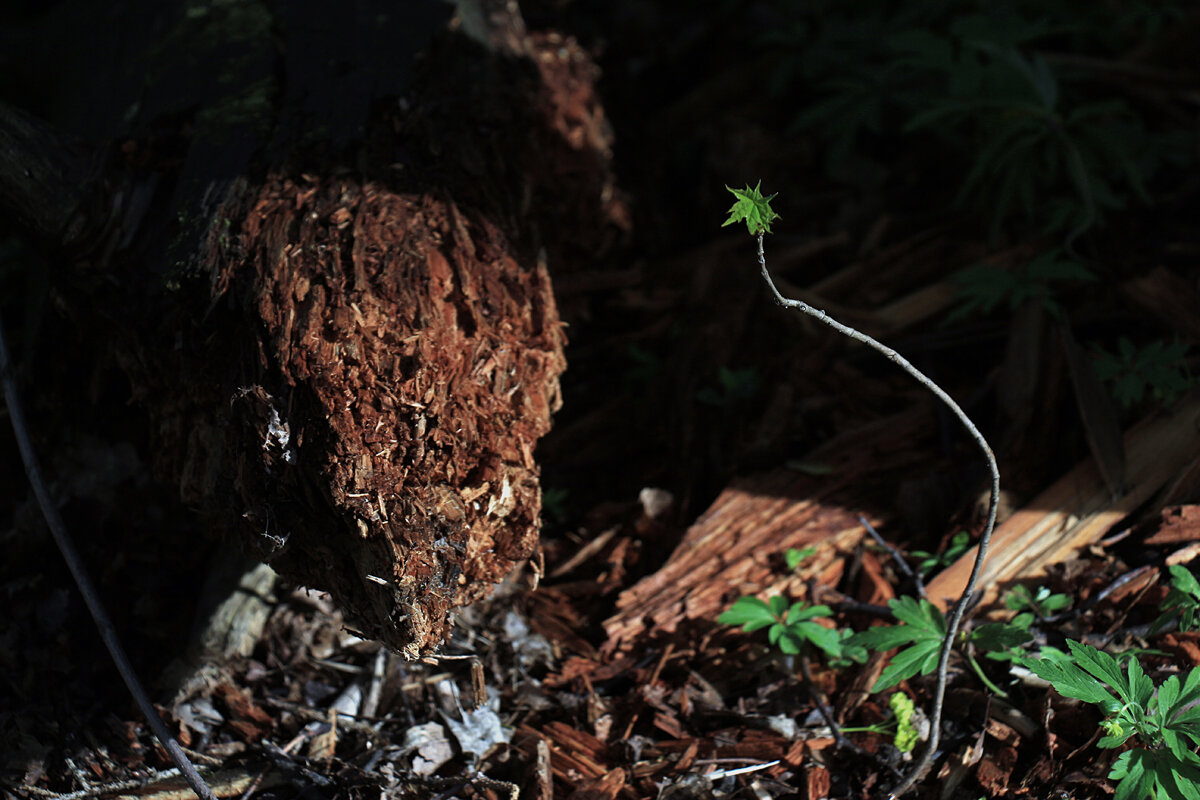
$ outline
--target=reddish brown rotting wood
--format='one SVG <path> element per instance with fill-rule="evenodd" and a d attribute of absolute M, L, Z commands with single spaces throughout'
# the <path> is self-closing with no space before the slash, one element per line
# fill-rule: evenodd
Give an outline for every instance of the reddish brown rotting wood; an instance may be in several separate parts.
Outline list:
<path fill-rule="evenodd" d="M 107 232 L 109 217 L 140 221 L 92 203 L 78 182 L 56 182 L 33 210 L 46 219 L 33 229 L 60 247 L 105 255 L 90 273 L 78 269 L 62 294 L 81 328 L 104 332 L 103 358 L 119 362 L 150 419 L 149 447 L 157 475 L 179 486 L 183 499 L 211 520 L 211 528 L 247 539 L 289 580 L 329 590 L 354 628 L 411 658 L 431 652 L 445 639 L 448 610 L 477 599 L 535 549 L 541 504 L 532 450 L 558 404 L 564 338 L 547 270 L 595 269 L 592 257 L 626 238 L 631 222 L 611 169 L 611 138 L 595 86 L 598 68 L 569 36 L 531 33 L 522 58 L 496 57 L 451 34 L 431 43 L 405 102 L 378 107 L 350 169 L 308 153 L 287 155 L 253 175 L 212 175 L 185 226 L 203 241 L 183 236 L 165 274 L 141 259 L 161 230 Z M 18 132 L 22 148 L 50 138 Z M 118 237 L 138 245 L 110 253 Z M 99 218 L 74 220 L 96 205 Z M 87 231 L 101 240 L 74 244 Z"/>
<path fill-rule="evenodd" d="M 1168 507 L 1161 511 L 1160 518 L 1152 522 L 1153 533 L 1144 540 L 1146 545 L 1166 545 L 1200 541 L 1200 505 L 1189 504 Z"/>
<path fill-rule="evenodd" d="M 726 490 L 689 529 L 667 562 L 661 568 L 621 594 L 617 602 L 618 612 L 604 623 L 608 638 L 603 650 L 612 655 L 647 633 L 671 633 L 685 620 L 714 620 L 735 598 L 743 594 L 765 592 L 799 595 L 807 576 L 824 575 L 853 549 L 864 533 L 856 512 L 834 505 L 823 504 L 814 479 L 786 469 L 742 479 Z M 791 548 L 801 548 L 816 544 L 817 552 L 794 574 L 781 576 L 770 561 Z"/>
<path fill-rule="evenodd" d="M 541 500 L 533 449 L 560 403 L 558 376 L 565 366 L 563 332 L 544 265 L 519 261 L 507 238 L 485 216 L 430 195 L 406 194 L 351 178 L 272 177 L 230 207 L 236 238 L 218 244 L 211 263 L 217 308 L 230 300 L 246 319 L 236 321 L 217 312 L 181 355 L 184 375 L 164 367 L 161 353 L 127 365 L 155 421 L 161 470 L 176 476 L 186 499 L 237 531 L 291 581 L 330 591 L 352 627 L 411 658 L 434 651 L 448 633 L 448 611 L 479 598 L 536 548 Z"/>
<path fill-rule="evenodd" d="M 343 523 L 341 529 L 314 530 L 293 519 L 293 540 L 272 560 L 293 576 L 331 591 L 352 623 L 411 657 L 438 647 L 445 633 L 447 610 L 480 598 L 518 562 L 533 554 L 539 529 L 540 495 L 532 450 L 560 402 L 557 377 L 564 367 L 563 338 L 545 268 L 517 263 L 499 232 L 485 219 L 460 211 L 452 202 L 395 194 L 380 187 L 335 180 L 305 187 L 285 180 L 265 186 L 249 219 L 245 238 L 267 359 L 278 364 L 281 395 L 303 392 L 316 415 L 298 421 L 296 458 L 326 477 L 329 503 Z M 287 229 L 296 230 L 285 245 L 279 237 Z"/>

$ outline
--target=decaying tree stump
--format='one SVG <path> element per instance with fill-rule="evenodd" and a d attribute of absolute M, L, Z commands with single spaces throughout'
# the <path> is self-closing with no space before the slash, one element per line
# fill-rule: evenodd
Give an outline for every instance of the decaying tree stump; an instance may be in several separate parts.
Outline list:
<path fill-rule="evenodd" d="M 219 495 L 229 470 L 261 551 L 277 569 L 294 579 L 329 590 L 361 632 L 414 656 L 441 643 L 449 609 L 477 599 L 536 547 L 541 501 L 532 450 L 559 404 L 557 376 L 565 366 L 561 331 L 545 266 L 519 264 L 501 232 L 485 219 L 461 211 L 451 201 L 394 193 L 381 186 L 336 179 L 297 183 L 280 177 L 259 188 L 241 225 L 242 233 L 215 275 L 217 286 L 241 294 L 258 333 L 260 378 L 235 389 L 224 406 L 196 410 L 208 423 L 187 441 L 184 490 L 199 504 Z"/>
<path fill-rule="evenodd" d="M 540 493 L 533 449 L 558 405 L 564 341 L 546 265 L 582 243 L 590 247 L 625 225 L 624 209 L 612 188 L 606 127 L 591 84 L 596 70 L 575 43 L 555 35 L 528 36 L 527 55 L 502 58 L 450 39 L 436 46 L 412 112 L 375 119 L 357 168 L 271 169 L 259 180 L 244 176 L 210 185 L 196 248 L 179 260 L 188 270 L 167 272 L 118 251 L 73 273 L 61 293 L 68 311 L 82 327 L 93 327 L 130 378 L 135 398 L 150 412 L 153 465 L 215 528 L 243 539 L 288 579 L 330 592 L 354 628 L 413 659 L 434 650 L 446 638 L 449 610 L 479 598 L 538 546 Z M 401 170 L 387 161 L 414 151 L 425 160 Z M 81 200 L 54 198 L 53 208 L 85 208 Z M 135 238 L 99 224 L 107 241 Z M 21 129 L 22 146 L 34 147 L 39 138 Z M 105 205 L 106 219 L 132 218 Z"/>

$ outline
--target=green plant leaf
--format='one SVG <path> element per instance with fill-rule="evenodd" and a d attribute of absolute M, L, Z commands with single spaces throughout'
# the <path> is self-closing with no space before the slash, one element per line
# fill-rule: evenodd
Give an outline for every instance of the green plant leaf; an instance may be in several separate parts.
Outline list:
<path fill-rule="evenodd" d="M 941 641 L 919 641 L 896 654 L 881 674 L 876 684 L 872 687 L 871 692 L 876 693 L 892 687 L 918 674 L 927 675 L 933 672 L 937 665 L 941 647 Z"/>
<path fill-rule="evenodd" d="M 918 632 L 907 626 L 891 626 L 881 625 L 855 634 L 850 641 L 853 645 L 862 647 L 879 652 L 883 652 L 912 642 L 921 637 Z"/>
<path fill-rule="evenodd" d="M 767 603 L 755 597 L 748 596 L 737 599 L 732 606 L 718 617 L 718 623 L 735 626 L 743 626 L 743 631 L 752 632 L 772 624 L 777 618 Z"/>
<path fill-rule="evenodd" d="M 770 226 L 773 221 L 779 218 L 778 214 L 771 209 L 770 202 L 777 195 L 773 194 L 764 198 L 760 191 L 761 181 L 752 189 L 747 185 L 745 189 L 739 190 L 726 187 L 737 199 L 729 211 L 730 217 L 723 223 L 722 227 L 745 220 L 749 233 L 753 236 L 771 232 Z"/>
<path fill-rule="evenodd" d="M 1076 665 L 1114 689 L 1125 703 L 1135 702 L 1132 690 L 1115 658 L 1092 646 L 1069 640 L 1067 644 Z"/>
<path fill-rule="evenodd" d="M 1147 771 L 1147 751 L 1138 749 L 1121 753 L 1113 764 L 1108 777 L 1119 782 L 1113 800 L 1143 800 L 1154 797 L 1153 793 L 1154 775 Z"/>
<path fill-rule="evenodd" d="M 946 621 L 940 610 L 927 600 L 904 597 L 891 600 L 889 606 L 900 624 L 892 626 L 877 626 L 853 635 L 845 644 L 850 647 L 864 647 L 881 652 L 905 645 L 910 645 L 894 655 L 871 691 L 881 691 L 917 674 L 929 674 L 936 666 L 946 631 Z"/>
<path fill-rule="evenodd" d="M 1139 350 L 1127 337 L 1119 337 L 1116 353 L 1110 353 L 1099 347 L 1094 358 L 1094 366 L 1100 378 L 1112 384 L 1113 395 L 1123 407 L 1129 408 L 1140 403 L 1148 394 L 1165 404 L 1170 404 L 1180 394 L 1188 390 L 1193 383 L 1192 377 L 1187 373 L 1183 362 L 1189 347 L 1184 343 L 1176 342 L 1172 344 L 1157 339 Z"/>
<path fill-rule="evenodd" d="M 973 644 L 990 655 L 1001 654 L 1014 648 L 1018 648 L 1032 640 L 1033 636 L 1028 630 L 1028 624 L 1024 625 L 1009 623 L 990 623 L 979 626 L 972 631 L 970 639 Z"/>
<path fill-rule="evenodd" d="M 923 632 L 939 639 L 944 638 L 946 630 L 945 618 L 940 610 L 926 599 L 922 598 L 918 600 L 906 596 L 889 602 L 889 606 L 898 620 Z"/>
<path fill-rule="evenodd" d="M 1022 659 L 1020 663 L 1044 680 L 1050 683 L 1059 694 L 1077 699 L 1100 706 L 1108 714 L 1114 714 L 1120 709 L 1120 705 L 1108 690 L 1092 676 L 1087 673 L 1062 653 L 1062 659 L 1048 649 L 1043 649 L 1039 657 Z"/>
<path fill-rule="evenodd" d="M 804 621 L 820 617 L 828 617 L 832 615 L 832 610 L 826 605 L 806 606 L 801 603 L 795 603 L 789 610 L 787 618 L 787 624 L 791 625 Z"/>
<path fill-rule="evenodd" d="M 814 546 L 809 546 L 802 549 L 790 548 L 785 551 L 785 562 L 789 571 L 793 571 L 797 569 L 802 562 L 816 553 L 817 548 Z"/>
<path fill-rule="evenodd" d="M 806 640 L 831 656 L 842 656 L 842 637 L 837 629 L 826 627 L 814 622 L 801 622 L 792 628 L 800 639 Z"/>

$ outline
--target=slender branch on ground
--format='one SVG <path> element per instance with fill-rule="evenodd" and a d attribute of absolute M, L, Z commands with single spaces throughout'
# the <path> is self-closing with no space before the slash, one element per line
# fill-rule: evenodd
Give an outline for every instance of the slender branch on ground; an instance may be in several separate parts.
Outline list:
<path fill-rule="evenodd" d="M 921 756 L 905 778 L 889 792 L 889 799 L 898 797 L 909 790 L 924 774 L 938 748 L 950 653 L 965 611 L 971 604 L 995 525 L 999 493 L 999 469 L 992 450 L 976 426 L 956 402 L 943 390 L 898 353 L 869 336 L 830 317 L 824 311 L 812 307 L 802 301 L 785 298 L 776 287 L 767 269 L 763 246 L 764 231 L 760 228 L 757 232 L 758 258 L 763 278 L 780 306 L 805 313 L 850 338 L 867 345 L 904 370 L 941 400 L 958 418 L 985 456 L 991 475 L 991 489 L 986 526 L 980 538 L 975 562 L 963 592 L 948 616 L 946 634 L 940 651 L 929 741 Z"/>
<path fill-rule="evenodd" d="M 215 800 L 213 793 L 162 721 L 134 670 L 121 644 L 111 620 L 71 539 L 43 478 L 39 462 L 34 449 L 18 394 L 8 347 L 0 319 L 0 375 L 11 422 L 27 475 L 52 536 L 71 572 L 114 663 L 154 734 L 169 754 L 189 785 L 202 800 Z"/>
<path fill-rule="evenodd" d="M 858 519 L 877 544 L 884 548 L 891 556 L 898 566 L 914 583 L 920 597 L 924 598 L 928 595 L 920 572 L 912 569 L 898 549 L 886 541 L 882 537 L 864 516 L 860 515 Z"/>

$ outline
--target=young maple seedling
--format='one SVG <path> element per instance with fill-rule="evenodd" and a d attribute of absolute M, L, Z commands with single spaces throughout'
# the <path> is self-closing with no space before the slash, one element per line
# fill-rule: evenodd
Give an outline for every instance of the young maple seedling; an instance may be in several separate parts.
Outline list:
<path fill-rule="evenodd" d="M 944 391 L 895 351 L 863 333 L 833 319 L 823 311 L 812 307 L 802 301 L 786 298 L 777 289 L 767 269 L 763 245 L 764 234 L 771 232 L 771 224 L 781 217 L 769 205 L 776 195 L 762 196 L 761 181 L 754 188 L 734 189 L 727 187 L 736 199 L 724 226 L 744 221 L 751 236 L 756 237 L 761 274 L 778 305 L 807 314 L 843 334 L 872 348 L 904 370 L 941 400 L 956 416 L 984 454 L 991 474 L 991 489 L 986 526 L 980 538 L 975 563 L 962 594 L 950 612 L 938 652 L 937 675 L 933 710 L 930 716 L 930 739 L 923 753 L 905 779 L 891 790 L 891 797 L 896 797 L 910 789 L 923 774 L 937 749 L 940 739 L 940 725 L 946 686 L 949 656 L 963 616 L 972 599 L 994 527 L 999 493 L 999 471 L 993 452 L 978 429 L 956 402 Z"/>

